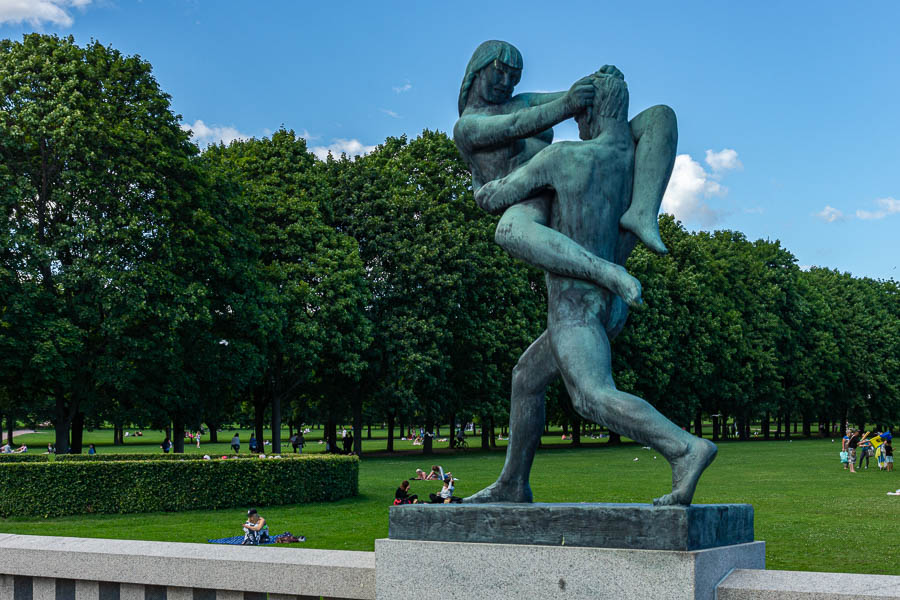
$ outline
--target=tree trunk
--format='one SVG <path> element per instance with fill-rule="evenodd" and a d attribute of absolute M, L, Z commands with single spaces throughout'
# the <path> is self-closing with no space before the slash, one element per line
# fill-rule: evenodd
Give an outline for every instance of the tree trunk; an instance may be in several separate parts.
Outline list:
<path fill-rule="evenodd" d="M 393 437 L 394 427 L 394 416 L 389 414 L 387 422 L 387 452 L 391 453 L 394 452 L 394 441 Z"/>
<path fill-rule="evenodd" d="M 572 426 L 572 446 L 577 447 L 581 446 L 581 426 L 582 424 L 580 419 L 574 419 Z"/>
<path fill-rule="evenodd" d="M 482 424 L 481 431 L 481 448 L 484 450 L 488 450 L 491 446 L 489 434 L 489 429 L 486 425 L 489 419 L 485 416 L 482 416 L 481 419 Z"/>
<path fill-rule="evenodd" d="M 14 440 L 15 420 L 14 416 L 11 412 L 6 415 L 7 431 L 7 445 L 14 446 Z M 1 418 L 0 422 L 2 422 Z"/>
<path fill-rule="evenodd" d="M 695 413 L 694 426 L 694 436 L 703 438 L 702 419 L 702 409 L 698 408 Z"/>
<path fill-rule="evenodd" d="M 449 447 L 454 449 L 455 445 L 456 418 L 456 415 L 454 414 L 450 416 L 449 425 Z"/>
<path fill-rule="evenodd" d="M 790 412 L 786 412 L 783 417 L 784 427 L 784 439 L 788 441 L 791 437 L 791 427 Z"/>
<path fill-rule="evenodd" d="M 173 443 L 173 452 L 176 454 L 184 454 L 184 438 L 185 428 L 183 418 L 181 415 L 176 414 L 173 419 L 173 436 L 171 439 Z"/>
<path fill-rule="evenodd" d="M 333 416 L 329 415 L 325 427 L 324 436 L 330 453 L 339 453 L 339 450 L 337 446 L 336 425 Z"/>
<path fill-rule="evenodd" d="M 69 454 L 69 435 L 73 412 L 66 404 L 62 392 L 57 392 L 56 403 L 56 412 L 54 425 L 55 429 L 55 446 L 57 454 Z"/>
<path fill-rule="evenodd" d="M 620 434 L 611 430 L 609 432 L 609 438 L 607 444 L 612 445 L 619 445 L 622 443 Z"/>
<path fill-rule="evenodd" d="M 568 421 L 564 421 L 562 424 L 562 434 L 563 438 L 564 438 L 568 436 L 568 432 L 569 426 Z"/>
<path fill-rule="evenodd" d="M 218 430 L 220 423 L 214 421 L 212 422 L 207 422 L 207 426 L 209 429 L 209 439 L 210 443 L 218 443 Z"/>
<path fill-rule="evenodd" d="M 362 399 L 358 389 L 354 397 L 355 399 L 353 410 L 353 429 L 354 433 L 353 446 L 353 451 L 357 456 L 362 457 L 362 434 L 363 424 Z"/>
<path fill-rule="evenodd" d="M 264 390 L 260 388 L 255 388 L 253 395 L 254 417 L 254 432 L 256 441 L 257 455 L 263 447 L 264 441 L 264 415 L 267 399 Z"/>
<path fill-rule="evenodd" d="M 489 436 L 490 444 L 491 448 L 496 448 L 495 422 L 493 415 L 490 418 L 490 429 Z"/>
<path fill-rule="evenodd" d="M 767 409 L 763 418 L 761 425 L 763 436 L 765 440 L 770 440 L 770 413 Z"/>
<path fill-rule="evenodd" d="M 811 437 L 811 419 L 808 414 L 804 413 L 802 416 L 803 428 L 802 432 L 803 436 L 807 438 Z"/>
<path fill-rule="evenodd" d="M 71 438 L 70 454 L 81 454 L 83 447 L 84 415 L 83 412 L 78 411 L 72 421 L 70 436 Z"/>
<path fill-rule="evenodd" d="M 433 453 L 433 444 L 434 436 L 428 433 L 434 431 L 434 425 L 432 421 L 426 419 L 425 426 L 425 434 L 422 447 L 422 455 L 429 455 Z"/>
<path fill-rule="evenodd" d="M 712 419 L 712 441 L 719 441 L 719 417 L 713 414 Z"/>
<path fill-rule="evenodd" d="M 372 439 L 372 423 L 370 419 L 367 424 L 367 439 L 370 440 Z"/>
<path fill-rule="evenodd" d="M 282 425 L 281 406 L 281 400 L 279 395 L 275 394 L 272 399 L 271 424 L 271 454 L 281 454 L 281 429 Z"/>
<path fill-rule="evenodd" d="M 409 437 L 406 435 L 406 431 L 404 427 L 405 424 L 403 415 L 398 416 L 399 427 L 400 437 L 404 438 Z"/>

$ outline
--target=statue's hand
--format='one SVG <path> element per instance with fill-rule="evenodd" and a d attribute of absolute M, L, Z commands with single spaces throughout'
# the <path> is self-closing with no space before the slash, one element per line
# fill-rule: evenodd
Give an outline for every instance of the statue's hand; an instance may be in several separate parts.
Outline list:
<path fill-rule="evenodd" d="M 572 86 L 564 98 L 567 106 L 573 115 L 592 105 L 594 101 L 595 90 L 592 82 L 590 76 L 578 80 Z"/>
<path fill-rule="evenodd" d="M 616 77 L 624 81 L 624 75 L 616 66 L 612 65 L 605 65 L 597 71 L 597 74 L 602 75 L 606 75 Z"/>

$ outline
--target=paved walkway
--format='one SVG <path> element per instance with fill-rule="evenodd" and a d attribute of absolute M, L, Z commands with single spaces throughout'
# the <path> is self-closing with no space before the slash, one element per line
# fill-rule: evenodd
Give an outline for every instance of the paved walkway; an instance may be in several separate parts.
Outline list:
<path fill-rule="evenodd" d="M 25 429 L 23 430 L 14 430 L 13 433 L 14 438 L 20 435 L 35 433 L 35 430 Z M 7 433 L 4 431 L 0 437 L 1 441 L 6 441 Z"/>

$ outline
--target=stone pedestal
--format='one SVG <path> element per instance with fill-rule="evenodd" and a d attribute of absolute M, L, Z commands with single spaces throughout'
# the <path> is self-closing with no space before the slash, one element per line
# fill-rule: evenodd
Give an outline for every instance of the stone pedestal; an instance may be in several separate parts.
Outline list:
<path fill-rule="evenodd" d="M 376 540 L 376 600 L 434 595 L 444 600 L 480 600 L 565 598 L 569 600 L 651 600 L 715 600 L 716 585 L 734 569 L 763 569 L 765 565 L 765 543 L 753 541 L 753 511 L 750 505 L 696 505 L 688 507 L 657 507 L 639 504 L 466 504 L 460 505 L 406 505 L 390 509 L 389 539 Z"/>
<path fill-rule="evenodd" d="M 648 504 L 580 503 L 542 503 L 526 504 L 497 503 L 493 504 L 420 504 L 390 507 L 389 538 L 415 540 L 617 548 L 659 550 L 697 550 L 754 541 L 753 508 L 748 504 L 724 504 L 658 507 Z"/>
<path fill-rule="evenodd" d="M 435 597 L 445 600 L 541 600 L 555 598 L 576 600 L 715 600 L 715 586 L 735 568 L 762 569 L 765 563 L 765 542 L 753 542 L 694 551 L 629 550 L 623 549 L 378 539 L 375 544 L 376 564 L 376 600 Z"/>

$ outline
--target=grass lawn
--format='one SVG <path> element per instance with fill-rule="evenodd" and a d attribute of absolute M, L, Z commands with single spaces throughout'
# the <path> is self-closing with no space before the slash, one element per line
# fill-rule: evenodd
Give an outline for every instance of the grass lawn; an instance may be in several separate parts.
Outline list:
<path fill-rule="evenodd" d="M 699 503 L 752 503 L 755 509 L 756 539 L 767 541 L 767 568 L 900 575 L 900 552 L 892 540 L 900 510 L 900 498 L 885 494 L 900 487 L 900 473 L 879 472 L 873 458 L 870 468 L 853 475 L 842 469 L 838 460 L 839 440 L 810 440 L 721 443 L 719 456 L 701 480 L 695 500 Z M 360 467 L 360 496 L 335 503 L 268 507 L 261 511 L 275 534 L 286 530 L 307 536 L 307 542 L 296 547 L 359 550 L 373 550 L 375 538 L 387 536 L 387 512 L 399 481 L 412 476 L 416 467 L 426 469 L 435 461 L 458 477 L 457 495 L 469 495 L 492 482 L 503 464 L 503 449 L 486 453 L 479 450 L 425 457 L 414 455 L 364 457 Z M 671 471 L 665 461 L 654 452 L 629 443 L 617 448 L 600 444 L 578 449 L 561 445 L 538 452 L 531 483 L 538 502 L 584 501 L 645 502 L 667 491 Z M 205 539 L 240 534 L 243 510 L 232 510 L 30 519 L 0 519 L 0 531 L 10 533 L 201 542 Z M 125 451 L 159 452 L 157 432 L 147 432 L 139 445 L 128 439 Z M 412 482 L 412 492 L 425 496 L 439 487 L 435 482 Z M 34 450 L 46 444 L 42 433 L 19 437 Z M 94 436 L 112 440 L 108 432 L 86 434 L 86 442 L 98 443 Z M 384 439 L 366 442 L 365 451 L 382 449 Z M 230 435 L 225 432 L 219 445 L 224 452 Z M 110 447 L 99 446 L 99 452 L 123 451 Z M 201 443 L 201 453 L 218 447 Z M 322 447 L 313 441 L 309 448 L 315 452 Z"/>

